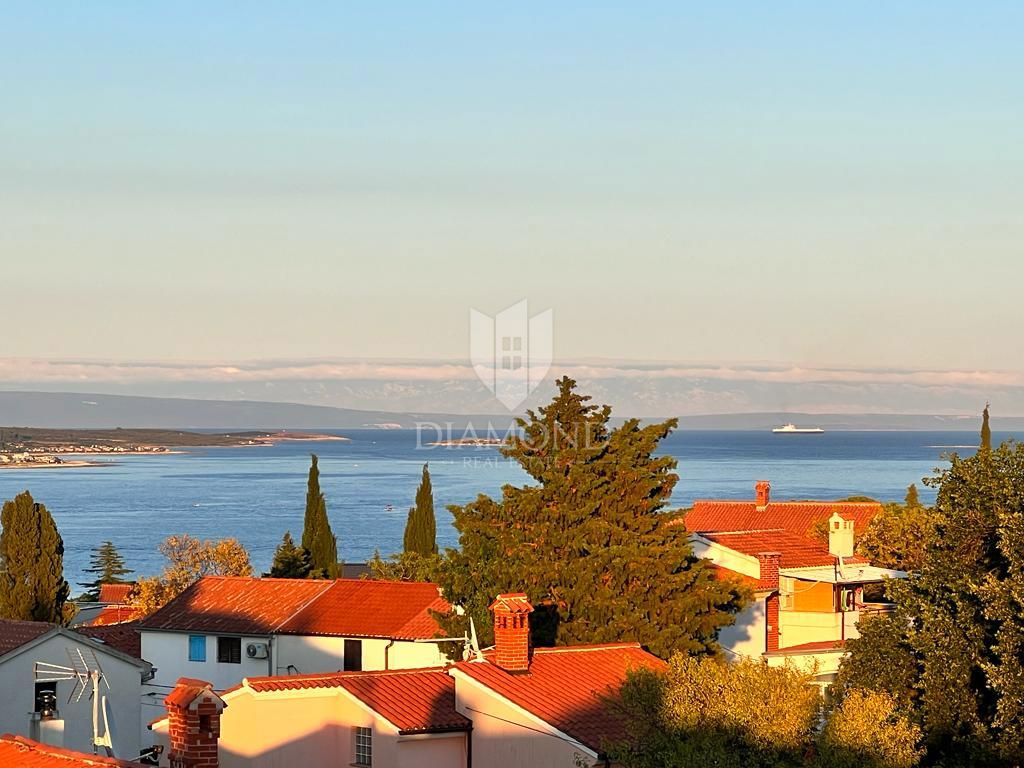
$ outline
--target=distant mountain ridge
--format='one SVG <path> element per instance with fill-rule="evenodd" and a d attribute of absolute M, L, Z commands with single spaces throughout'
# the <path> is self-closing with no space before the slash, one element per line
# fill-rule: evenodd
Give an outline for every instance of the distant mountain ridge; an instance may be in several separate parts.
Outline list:
<path fill-rule="evenodd" d="M 497 429 L 506 429 L 515 416 L 396 412 L 249 400 L 214 400 L 84 393 L 18 391 L 0 391 L 0 425 L 45 428 L 103 429 L 107 428 L 202 429 L 298 429 L 415 428 L 418 422 L 451 424 L 453 430 L 463 430 L 470 424 L 479 430 L 490 423 Z M 828 430 L 951 430 L 976 431 L 980 426 L 980 416 L 953 416 L 906 414 L 816 414 L 792 412 L 762 412 L 689 416 L 679 419 L 682 429 L 751 430 L 769 429 L 791 422 L 801 426 L 816 426 Z M 995 432 L 1024 430 L 1024 417 L 995 417 L 992 422 Z"/>

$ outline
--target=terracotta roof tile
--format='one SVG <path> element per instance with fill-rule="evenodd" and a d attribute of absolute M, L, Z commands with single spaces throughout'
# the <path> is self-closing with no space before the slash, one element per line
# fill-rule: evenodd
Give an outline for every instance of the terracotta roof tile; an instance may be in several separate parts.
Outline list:
<path fill-rule="evenodd" d="M 740 553 L 752 556 L 767 552 L 777 552 L 781 553 L 780 568 L 794 568 L 837 565 L 839 559 L 830 552 L 824 544 L 809 538 L 781 529 L 773 530 L 705 533 L 700 534 L 705 538 Z M 864 558 L 854 556 L 843 560 L 849 563 L 865 563 Z"/>
<path fill-rule="evenodd" d="M 0 620 L 0 657 L 28 643 L 56 627 L 51 623 L 12 620 Z"/>
<path fill-rule="evenodd" d="M 133 583 L 125 583 L 121 584 L 104 584 L 100 585 L 98 602 L 102 603 L 119 605 L 127 602 L 132 591 L 137 586 Z"/>
<path fill-rule="evenodd" d="M 429 611 L 447 612 L 451 607 L 439 595 L 437 586 L 433 583 L 339 579 L 329 589 L 279 627 L 281 633 L 288 634 L 363 637 L 386 637 L 400 639 L 429 639 L 441 634 L 440 628 Z"/>
<path fill-rule="evenodd" d="M 131 606 L 123 605 L 110 605 L 105 607 L 91 620 L 85 625 L 94 627 L 101 626 L 114 625 L 133 621 L 141 618 L 141 611 Z"/>
<path fill-rule="evenodd" d="M 687 512 L 683 521 L 688 531 L 695 533 L 773 529 L 781 528 L 803 536 L 809 535 L 818 520 L 826 520 L 836 511 L 845 519 L 854 521 L 856 530 L 862 532 L 871 520 L 883 508 L 878 502 L 830 502 L 802 501 L 770 502 L 762 511 L 758 509 L 755 501 L 715 501 L 699 500 L 694 503 L 692 510 Z"/>
<path fill-rule="evenodd" d="M 393 724 L 404 734 L 466 730 L 471 722 L 455 710 L 455 682 L 441 667 L 428 669 L 332 673 L 300 676 L 248 678 L 243 685 L 258 693 L 322 689 L 344 689 Z"/>
<path fill-rule="evenodd" d="M 170 706 L 176 706 L 183 709 L 187 708 L 197 699 L 206 694 L 211 694 L 216 697 L 220 698 L 212 689 L 212 685 L 208 682 L 193 678 L 182 677 L 177 680 L 174 688 L 164 699 L 164 704 Z"/>
<path fill-rule="evenodd" d="M 94 625 L 75 627 L 74 631 L 86 636 L 97 640 L 110 647 L 136 658 L 141 658 L 141 637 L 138 631 L 136 622 L 126 622 L 124 623 L 98 626 Z"/>
<path fill-rule="evenodd" d="M 638 644 L 618 644 L 539 649 L 534 650 L 528 673 L 510 673 L 489 662 L 458 662 L 453 668 L 485 686 L 596 752 L 600 752 L 605 741 L 623 738 L 625 725 L 620 717 L 608 707 L 604 697 L 616 695 L 630 669 L 664 669 L 664 662 L 643 650 Z"/>
<path fill-rule="evenodd" d="M 332 585 L 331 581 L 207 576 L 198 581 L 162 608 L 140 622 L 140 628 L 146 630 L 189 631 L 263 636 L 271 634 L 286 621 L 313 599 L 327 591 Z"/>
<path fill-rule="evenodd" d="M 79 766 L 115 766 L 119 768 L 138 768 L 139 764 L 131 762 L 81 753 L 41 744 L 22 737 L 4 733 L 0 738 L 0 766 L 7 768 L 75 768 Z"/>

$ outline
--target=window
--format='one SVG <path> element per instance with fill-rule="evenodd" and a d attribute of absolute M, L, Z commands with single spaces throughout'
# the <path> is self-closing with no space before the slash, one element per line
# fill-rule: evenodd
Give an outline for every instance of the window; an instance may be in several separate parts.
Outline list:
<path fill-rule="evenodd" d="M 241 664 L 241 639 L 236 637 L 217 637 L 217 661 L 221 663 Z"/>
<path fill-rule="evenodd" d="M 372 728 L 357 727 L 354 730 L 355 745 L 354 764 L 358 766 L 372 766 Z"/>
<path fill-rule="evenodd" d="M 191 635 L 189 638 L 188 660 L 192 662 L 206 662 L 206 636 L 202 635 Z"/>
<path fill-rule="evenodd" d="M 57 682 L 35 682 L 34 699 L 34 712 L 52 714 L 57 708 Z"/>
<path fill-rule="evenodd" d="M 343 667 L 344 671 L 362 671 L 362 640 L 345 639 L 343 653 Z"/>

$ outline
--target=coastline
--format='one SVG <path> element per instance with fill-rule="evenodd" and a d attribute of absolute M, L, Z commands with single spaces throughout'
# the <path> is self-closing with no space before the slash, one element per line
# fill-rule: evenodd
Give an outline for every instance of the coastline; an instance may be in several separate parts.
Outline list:
<path fill-rule="evenodd" d="M 113 462 L 103 462 L 74 460 L 72 461 L 62 461 L 58 463 L 27 462 L 9 463 L 4 463 L 0 464 L 0 471 L 5 470 L 30 469 L 52 469 L 73 468 L 96 467 L 110 466 Z"/>

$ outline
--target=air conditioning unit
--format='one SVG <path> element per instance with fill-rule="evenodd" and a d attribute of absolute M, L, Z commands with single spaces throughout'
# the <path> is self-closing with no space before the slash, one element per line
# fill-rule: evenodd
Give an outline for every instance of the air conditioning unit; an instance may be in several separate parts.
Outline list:
<path fill-rule="evenodd" d="M 264 643 L 249 643 L 246 647 L 246 656 L 251 659 L 266 659 L 268 656 L 268 646 Z"/>

